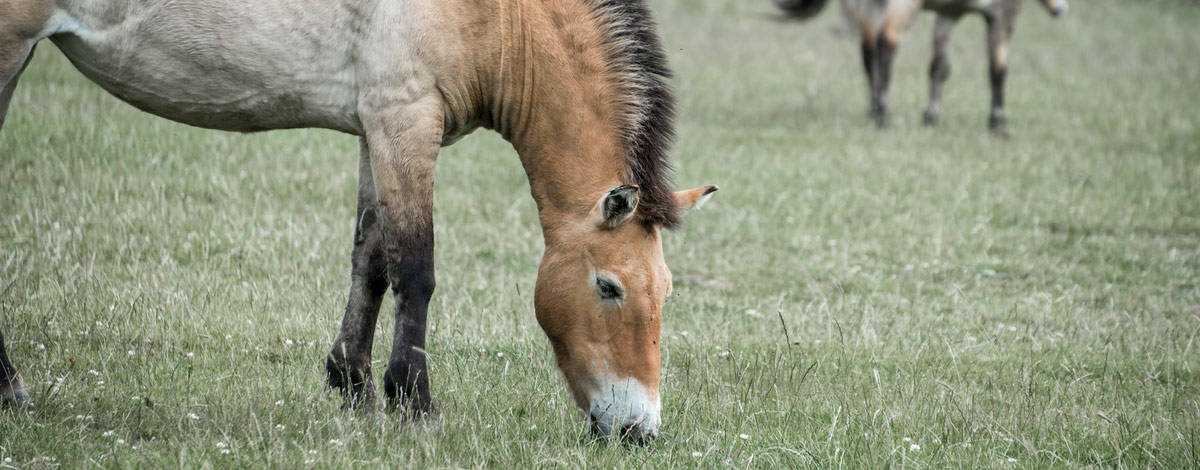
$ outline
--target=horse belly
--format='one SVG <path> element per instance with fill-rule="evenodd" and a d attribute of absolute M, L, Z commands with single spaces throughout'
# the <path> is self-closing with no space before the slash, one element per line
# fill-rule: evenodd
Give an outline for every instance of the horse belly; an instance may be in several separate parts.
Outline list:
<path fill-rule="evenodd" d="M 95 18 L 56 15 L 56 20 L 68 25 L 50 37 L 83 74 L 117 97 L 145 111 L 186 124 L 215 129 L 247 132 L 298 127 L 324 127 L 351 133 L 362 133 L 356 112 L 357 94 L 351 50 L 353 39 L 326 26 L 292 19 L 283 22 L 271 12 L 249 15 L 235 9 L 221 9 L 221 2 L 202 3 L 177 1 L 139 10 L 114 21 L 99 21 Z"/>

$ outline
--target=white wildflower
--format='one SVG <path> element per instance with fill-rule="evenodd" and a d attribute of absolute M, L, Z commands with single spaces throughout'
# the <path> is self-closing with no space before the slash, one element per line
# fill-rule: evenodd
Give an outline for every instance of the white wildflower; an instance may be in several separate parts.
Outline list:
<path fill-rule="evenodd" d="M 131 350 L 127 351 L 127 356 L 131 358 L 135 356 L 135 354 L 136 354 L 134 350 Z"/>
<path fill-rule="evenodd" d="M 92 369 L 91 369 L 87 372 L 90 374 L 94 376 L 99 376 L 100 374 L 100 372 L 96 370 Z"/>
<path fill-rule="evenodd" d="M 913 443 L 915 444 L 910 444 L 909 449 L 909 451 L 916 452 L 920 450 L 921 449 L 920 445 Z"/>
<path fill-rule="evenodd" d="M 189 419 L 194 420 L 199 420 L 200 418 L 199 416 L 194 413 L 189 413 L 185 416 Z"/>
<path fill-rule="evenodd" d="M 290 346 L 294 345 L 294 344 L 293 340 L 289 339 L 288 338 L 285 342 L 285 345 Z"/>
<path fill-rule="evenodd" d="M 274 427 L 277 431 L 281 431 L 285 430 L 286 426 L 282 424 L 278 424 Z"/>
<path fill-rule="evenodd" d="M 698 451 L 696 451 L 692 453 L 692 457 L 697 458 L 699 458 L 703 456 L 703 453 Z"/>
<path fill-rule="evenodd" d="M 118 438 L 116 441 L 116 444 L 119 445 L 123 445 L 127 442 L 123 439 Z"/>
<path fill-rule="evenodd" d="M 739 436 L 738 437 L 743 440 L 749 440 L 751 436 L 743 433 L 744 434 L 739 434 Z"/>
<path fill-rule="evenodd" d="M 104 437 L 110 437 L 114 435 L 116 431 L 112 430 L 108 430 L 110 431 L 105 431 L 103 434 Z"/>
<path fill-rule="evenodd" d="M 284 400 L 279 400 L 275 402 L 276 407 L 277 406 L 282 406 L 286 403 L 285 402 Z"/>
<path fill-rule="evenodd" d="M 228 446 L 229 445 L 225 442 L 221 441 L 216 443 L 216 447 L 219 448 L 227 448 Z"/>
<path fill-rule="evenodd" d="M 339 447 L 344 445 L 343 441 L 339 439 L 331 439 L 328 443 L 335 446 L 339 446 Z"/>
<path fill-rule="evenodd" d="M 37 346 L 37 349 L 40 351 L 45 350 L 46 348 L 44 344 L 40 344 L 40 342 Z"/>
<path fill-rule="evenodd" d="M 190 352 L 186 353 L 186 358 L 187 360 L 191 360 L 194 358 L 194 354 L 193 352 Z"/>

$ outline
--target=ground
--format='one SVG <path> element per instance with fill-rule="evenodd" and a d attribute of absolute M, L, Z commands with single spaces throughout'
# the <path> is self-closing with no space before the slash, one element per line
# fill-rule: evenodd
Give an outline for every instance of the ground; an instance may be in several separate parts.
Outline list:
<path fill-rule="evenodd" d="M 669 468 L 673 467 L 852 468 L 1196 468 L 1200 463 L 1200 97 L 1200 6 L 1186 2 L 1076 1 L 1067 17 L 1054 21 L 1034 2 L 1027 2 L 1013 44 L 1008 92 L 1010 139 L 987 133 L 988 92 L 982 20 L 969 17 L 956 30 L 940 127 L 922 128 L 932 18 L 923 15 L 901 47 L 894 76 L 893 127 L 880 132 L 867 119 L 867 91 L 856 44 L 833 5 L 812 23 L 782 21 L 769 1 L 653 0 L 681 99 L 676 186 L 720 185 L 722 190 L 680 230 L 663 237 L 676 288 L 664 313 L 662 438 L 647 448 L 590 442 L 532 312 L 532 290 L 542 245 L 534 205 L 514 151 L 494 134 L 481 131 L 442 152 L 436 199 L 438 289 L 431 307 L 429 351 L 439 424 L 409 427 L 390 414 L 347 415 L 324 389 L 324 354 L 337 329 L 348 284 L 357 152 L 355 139 L 324 130 L 241 135 L 192 129 L 138 112 L 85 81 L 49 42 L 42 44 L 19 89 L 0 141 L 0 324 L 38 404 L 0 411 L 0 467 L 322 467 Z M 376 370 L 383 370 L 392 322 L 384 318 L 376 338 Z"/>

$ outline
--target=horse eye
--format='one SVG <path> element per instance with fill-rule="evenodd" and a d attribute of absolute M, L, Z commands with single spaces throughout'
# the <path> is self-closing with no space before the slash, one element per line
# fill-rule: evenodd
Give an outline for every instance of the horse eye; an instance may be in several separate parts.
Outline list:
<path fill-rule="evenodd" d="M 596 277 L 596 288 L 599 295 L 602 299 L 617 299 L 621 297 L 623 293 L 620 285 L 616 282 L 604 278 Z"/>

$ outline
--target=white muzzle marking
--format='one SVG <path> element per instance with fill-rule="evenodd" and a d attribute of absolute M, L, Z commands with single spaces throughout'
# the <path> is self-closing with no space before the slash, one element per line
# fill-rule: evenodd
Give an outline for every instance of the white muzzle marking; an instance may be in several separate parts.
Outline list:
<path fill-rule="evenodd" d="M 603 382 L 602 389 L 592 395 L 589 417 L 593 427 L 593 431 L 603 436 L 621 436 L 638 441 L 647 441 L 657 436 L 660 422 L 661 402 L 656 393 L 652 398 L 647 388 L 632 378 L 621 379 L 611 378 Z"/>

